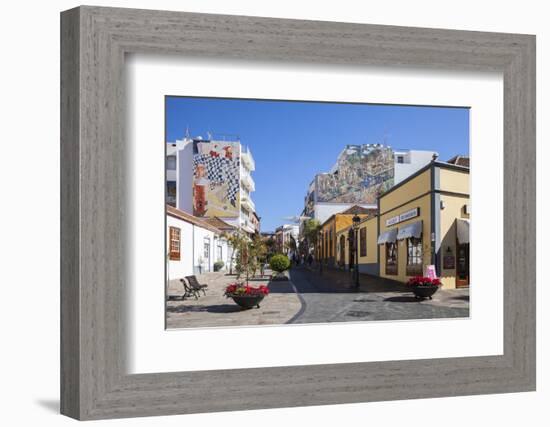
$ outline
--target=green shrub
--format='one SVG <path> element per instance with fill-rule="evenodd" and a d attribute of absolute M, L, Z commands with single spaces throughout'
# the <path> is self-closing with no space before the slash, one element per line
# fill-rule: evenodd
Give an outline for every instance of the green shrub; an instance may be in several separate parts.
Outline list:
<path fill-rule="evenodd" d="M 219 271 L 224 267 L 225 263 L 222 261 L 216 261 L 213 266 L 215 272 Z"/>
<path fill-rule="evenodd" d="M 290 261 L 286 255 L 282 254 L 276 254 L 271 257 L 270 261 L 270 265 L 271 269 L 275 271 L 280 273 L 286 270 L 290 267 Z"/>

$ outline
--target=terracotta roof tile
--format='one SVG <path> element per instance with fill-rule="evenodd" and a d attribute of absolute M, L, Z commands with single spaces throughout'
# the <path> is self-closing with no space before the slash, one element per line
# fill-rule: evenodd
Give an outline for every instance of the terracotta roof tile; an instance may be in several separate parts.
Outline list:
<path fill-rule="evenodd" d="M 188 213 L 175 208 L 169 205 L 166 205 L 166 212 L 167 214 L 193 224 L 211 231 L 217 234 L 222 234 L 222 230 L 208 223 L 205 219 L 199 218 Z"/>

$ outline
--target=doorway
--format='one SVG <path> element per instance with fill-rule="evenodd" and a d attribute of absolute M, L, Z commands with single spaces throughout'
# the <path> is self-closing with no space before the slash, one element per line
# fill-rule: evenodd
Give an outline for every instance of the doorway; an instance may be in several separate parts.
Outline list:
<path fill-rule="evenodd" d="M 468 287 L 469 285 L 469 243 L 461 244 L 457 243 L 456 268 L 456 287 Z"/>

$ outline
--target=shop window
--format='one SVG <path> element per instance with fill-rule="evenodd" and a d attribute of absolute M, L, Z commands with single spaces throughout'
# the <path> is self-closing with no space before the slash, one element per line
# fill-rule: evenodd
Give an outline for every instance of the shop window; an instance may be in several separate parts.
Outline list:
<path fill-rule="evenodd" d="M 179 261 L 181 256 L 180 251 L 180 238 L 181 232 L 180 228 L 169 226 L 169 260 Z"/>
<path fill-rule="evenodd" d="M 407 238 L 407 269 L 406 274 L 409 276 L 413 276 L 422 275 L 422 238 Z"/>
<path fill-rule="evenodd" d="M 389 242 L 385 244 L 386 252 L 386 265 L 385 267 L 387 275 L 398 275 L 398 266 L 397 262 L 398 262 L 397 252 L 398 248 L 396 242 Z"/>
<path fill-rule="evenodd" d="M 366 231 L 366 227 L 364 227 L 360 229 L 359 243 L 360 243 L 359 251 L 360 249 L 360 256 L 363 257 L 367 255 L 367 242 Z"/>

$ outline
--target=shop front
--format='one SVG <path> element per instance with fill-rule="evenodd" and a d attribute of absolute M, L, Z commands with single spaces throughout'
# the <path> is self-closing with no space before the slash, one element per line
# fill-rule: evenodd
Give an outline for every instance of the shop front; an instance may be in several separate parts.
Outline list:
<path fill-rule="evenodd" d="M 379 197 L 379 234 L 378 238 L 379 268 L 380 276 L 406 283 L 410 277 L 424 274 L 427 266 L 433 265 L 445 288 L 452 288 L 468 286 L 470 282 L 469 184 L 469 168 L 437 162 L 432 163 Z"/>

